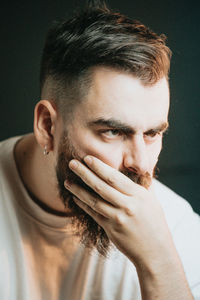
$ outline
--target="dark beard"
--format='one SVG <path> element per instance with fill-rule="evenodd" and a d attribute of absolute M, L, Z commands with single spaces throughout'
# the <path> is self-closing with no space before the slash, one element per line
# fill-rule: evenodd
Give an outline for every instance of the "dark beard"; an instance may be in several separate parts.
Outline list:
<path fill-rule="evenodd" d="M 77 235 L 85 246 L 90 249 L 96 248 L 100 254 L 106 257 L 109 251 L 111 244 L 109 239 L 106 233 L 102 227 L 96 223 L 96 221 L 76 204 L 73 200 L 73 194 L 67 190 L 64 186 L 64 181 L 67 179 L 70 183 L 74 183 L 80 186 L 91 193 L 95 194 L 95 192 L 80 179 L 76 174 L 72 172 L 68 166 L 70 160 L 75 158 L 85 164 L 82 158 L 79 157 L 76 150 L 69 141 L 67 133 L 64 133 L 59 144 L 58 157 L 56 169 L 56 173 L 57 177 L 59 194 L 62 200 L 65 207 L 70 213 L 66 215 L 70 216 Z M 133 181 L 147 188 L 150 186 L 152 178 L 148 172 L 144 175 L 138 175 L 132 172 L 128 171 L 120 171 L 128 177 Z"/>

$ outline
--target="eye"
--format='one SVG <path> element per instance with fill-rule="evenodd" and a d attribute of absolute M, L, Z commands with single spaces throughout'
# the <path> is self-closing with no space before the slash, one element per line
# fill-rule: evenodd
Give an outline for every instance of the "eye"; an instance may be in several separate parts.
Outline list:
<path fill-rule="evenodd" d="M 144 133 L 144 138 L 151 141 L 155 140 L 156 138 L 162 135 L 162 132 L 158 131 L 160 132 L 156 131 L 152 131 L 150 132 L 149 132 L 145 134 Z"/>
<path fill-rule="evenodd" d="M 117 129 L 108 129 L 100 132 L 105 136 L 110 138 L 119 136 L 120 134 L 121 136 L 121 132 Z"/>

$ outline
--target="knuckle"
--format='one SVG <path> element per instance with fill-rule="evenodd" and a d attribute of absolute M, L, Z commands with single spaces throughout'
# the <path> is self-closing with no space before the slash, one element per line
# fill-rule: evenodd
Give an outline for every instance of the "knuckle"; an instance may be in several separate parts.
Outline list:
<path fill-rule="evenodd" d="M 106 179 L 107 183 L 112 186 L 114 185 L 115 181 L 115 176 L 114 178 L 113 174 L 110 174 Z"/>
<path fill-rule="evenodd" d="M 92 203 L 92 208 L 96 210 L 98 207 L 98 202 L 96 198 L 93 198 Z"/>
<path fill-rule="evenodd" d="M 95 200 L 94 199 L 91 199 L 88 201 L 88 205 L 92 208 L 94 208 L 96 204 L 95 205 Z"/>
<path fill-rule="evenodd" d="M 102 190 L 101 186 L 96 184 L 95 186 L 94 184 L 94 188 L 95 192 L 99 194 L 99 192 L 100 194 Z"/>
<path fill-rule="evenodd" d="M 133 217 L 134 216 L 134 212 L 132 207 L 130 206 L 125 206 L 123 209 L 126 215 L 130 217 Z"/>
<path fill-rule="evenodd" d="M 121 226 L 125 224 L 126 219 L 124 214 L 120 212 L 115 215 L 115 219 L 116 225 Z"/>
<path fill-rule="evenodd" d="M 100 202 L 95 199 L 94 202 L 93 210 L 94 209 L 96 211 L 101 212 L 101 206 Z"/>

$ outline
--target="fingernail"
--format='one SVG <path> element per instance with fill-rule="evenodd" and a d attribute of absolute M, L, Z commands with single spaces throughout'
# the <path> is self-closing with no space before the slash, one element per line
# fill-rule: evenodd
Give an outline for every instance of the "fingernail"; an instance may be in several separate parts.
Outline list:
<path fill-rule="evenodd" d="M 69 182 L 65 180 L 64 182 L 64 186 L 67 188 L 71 187 L 70 186 Z"/>
<path fill-rule="evenodd" d="M 77 168 L 78 164 L 75 160 L 71 160 L 69 163 L 69 167 L 73 169 Z"/>
<path fill-rule="evenodd" d="M 92 162 L 92 158 L 90 156 L 86 156 L 84 159 L 84 160 L 87 164 L 91 164 Z"/>
<path fill-rule="evenodd" d="M 75 196 L 73 196 L 73 200 L 76 202 L 78 202 L 78 198 Z"/>

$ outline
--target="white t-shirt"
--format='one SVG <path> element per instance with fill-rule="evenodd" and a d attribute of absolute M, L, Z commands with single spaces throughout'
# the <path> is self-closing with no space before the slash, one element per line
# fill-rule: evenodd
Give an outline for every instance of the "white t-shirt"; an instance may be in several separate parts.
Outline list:
<path fill-rule="evenodd" d="M 141 300 L 139 283 L 135 267 L 125 256 L 116 249 L 112 250 L 108 258 L 102 258 L 95 250 L 91 253 L 80 244 L 72 231 L 69 219 L 50 214 L 40 208 L 29 196 L 20 179 L 16 166 L 13 154 L 13 148 L 19 137 L 15 137 L 0 143 L 0 300 L 7 300 L 134 300 Z M 164 210 L 168 224 L 173 236 L 175 244 L 182 261 L 190 287 L 196 300 L 200 300 L 200 217 L 194 213 L 190 205 L 184 199 L 154 179 L 154 186 L 156 194 Z"/>

